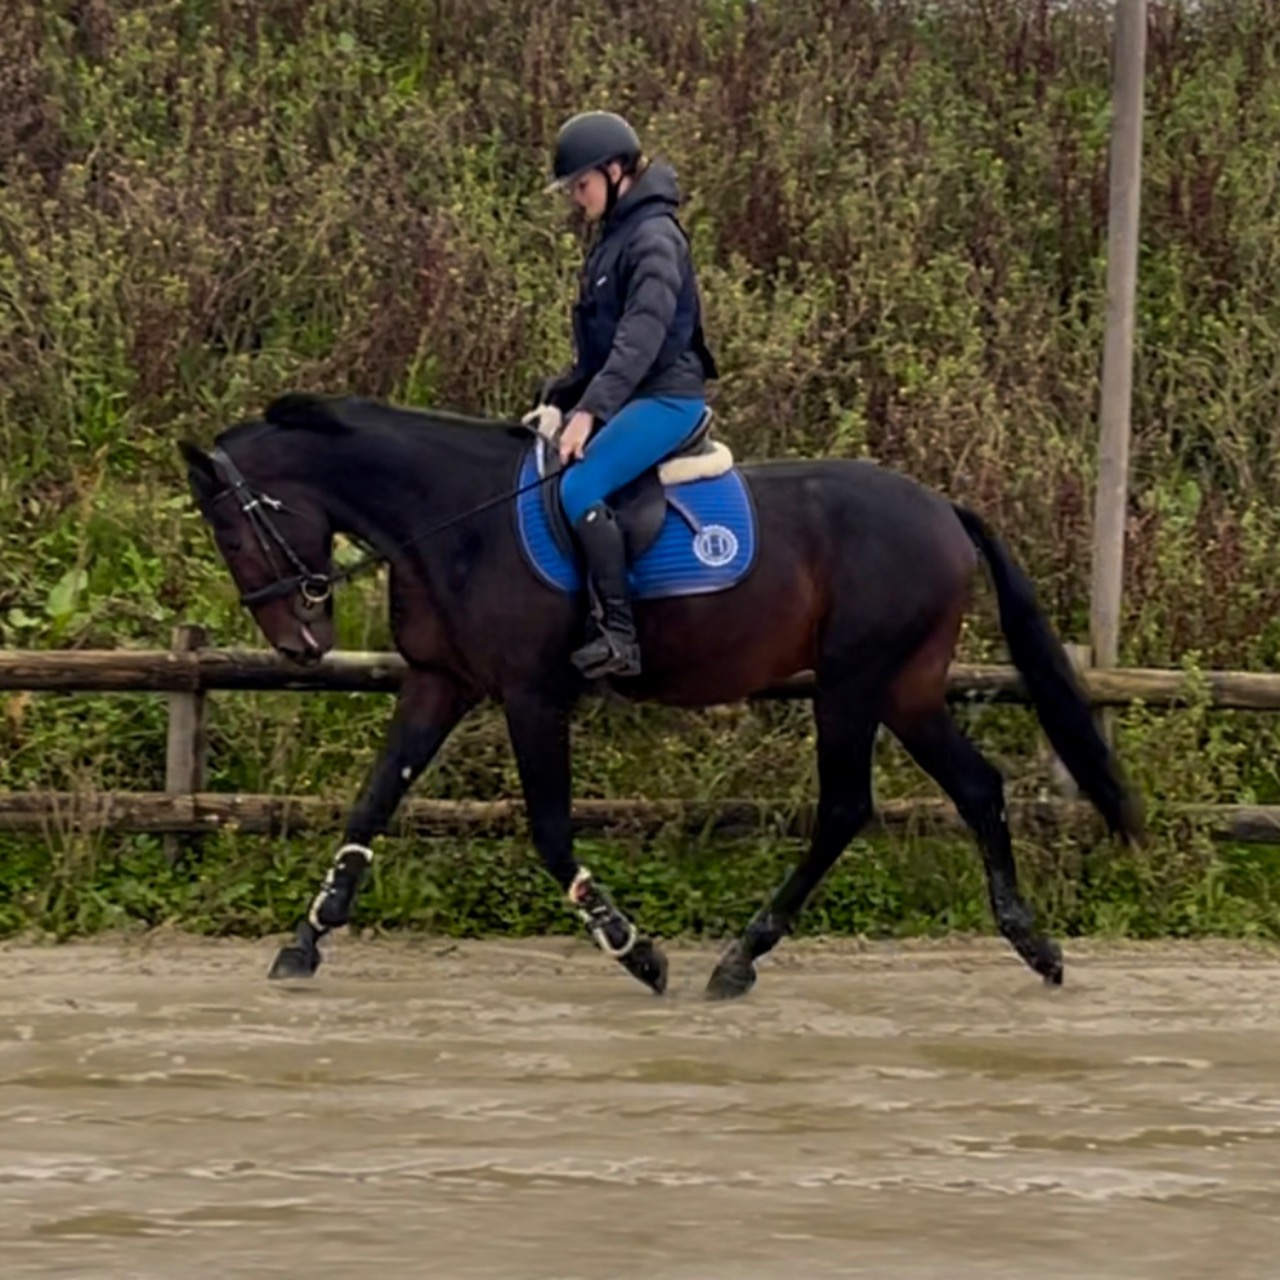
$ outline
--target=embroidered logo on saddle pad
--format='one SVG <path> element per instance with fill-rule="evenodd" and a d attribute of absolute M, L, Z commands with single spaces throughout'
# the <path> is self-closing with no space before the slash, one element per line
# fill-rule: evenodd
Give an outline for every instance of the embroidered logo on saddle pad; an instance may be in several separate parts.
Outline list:
<path fill-rule="evenodd" d="M 748 486 L 735 468 L 720 475 L 663 486 L 651 480 L 641 497 L 617 507 L 620 524 L 657 528 L 628 566 L 631 591 L 636 600 L 710 593 L 727 589 L 739 583 L 754 563 L 756 552 L 756 518 Z M 517 499 L 516 516 L 520 544 L 530 566 L 545 584 L 571 594 L 585 588 L 580 559 L 560 519 L 556 528 L 548 511 L 548 502 L 558 503 L 558 481 L 527 491 Z M 520 466 L 518 486 L 533 484 L 540 474 L 536 444 L 527 451 Z"/>
<path fill-rule="evenodd" d="M 732 530 L 722 525 L 707 525 L 695 534 L 692 544 L 693 553 L 702 564 L 712 568 L 720 568 L 732 563 L 738 555 L 739 540 Z"/>

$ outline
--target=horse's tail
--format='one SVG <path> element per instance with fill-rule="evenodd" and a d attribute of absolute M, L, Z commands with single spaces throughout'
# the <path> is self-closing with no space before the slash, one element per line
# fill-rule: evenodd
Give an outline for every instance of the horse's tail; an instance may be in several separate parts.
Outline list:
<path fill-rule="evenodd" d="M 1108 743 L 1097 728 L 1090 707 L 1063 646 L 1037 602 L 1034 586 L 1004 545 L 975 513 L 952 503 L 965 532 L 986 561 L 996 593 L 1001 627 L 1013 660 L 1051 744 L 1068 771 L 1105 820 L 1111 832 L 1128 841 L 1140 841 L 1145 831 L 1140 805 L 1128 789 Z"/>

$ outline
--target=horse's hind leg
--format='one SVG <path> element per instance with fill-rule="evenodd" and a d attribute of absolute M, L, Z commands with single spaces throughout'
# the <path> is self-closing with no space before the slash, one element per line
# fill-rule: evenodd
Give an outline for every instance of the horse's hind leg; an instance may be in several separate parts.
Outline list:
<path fill-rule="evenodd" d="M 937 781 L 955 803 L 960 814 L 975 835 L 982 854 L 992 908 L 998 928 L 1017 954 L 1049 984 L 1061 984 L 1063 972 L 1062 954 L 1057 944 L 1036 930 L 1033 911 L 1020 894 L 1006 817 L 1002 776 L 955 723 L 943 704 L 930 711 L 907 714 L 890 710 L 884 719 L 918 764 Z"/>
<path fill-rule="evenodd" d="M 865 682 L 853 687 L 819 688 L 814 703 L 817 738 L 819 798 L 817 819 L 809 850 L 774 895 L 769 905 L 758 913 L 741 936 L 727 947 L 711 976 L 706 989 L 707 998 L 724 999 L 744 995 L 756 982 L 755 960 L 774 948 L 788 930 L 807 899 L 872 813 L 871 771 L 877 723 Z"/>

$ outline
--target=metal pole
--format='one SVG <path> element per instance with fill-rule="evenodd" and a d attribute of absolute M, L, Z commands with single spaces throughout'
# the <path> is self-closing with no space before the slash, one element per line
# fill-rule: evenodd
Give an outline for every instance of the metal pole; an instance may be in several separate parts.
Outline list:
<path fill-rule="evenodd" d="M 1095 665 L 1113 668 L 1118 659 L 1126 518 L 1135 301 L 1138 251 L 1142 147 L 1143 95 L 1147 23 L 1147 0 L 1117 0 L 1113 44 L 1113 106 L 1109 173 L 1110 191 L 1107 274 L 1107 313 L 1101 378 L 1099 467 L 1096 491 L 1091 594 L 1091 638 Z"/>

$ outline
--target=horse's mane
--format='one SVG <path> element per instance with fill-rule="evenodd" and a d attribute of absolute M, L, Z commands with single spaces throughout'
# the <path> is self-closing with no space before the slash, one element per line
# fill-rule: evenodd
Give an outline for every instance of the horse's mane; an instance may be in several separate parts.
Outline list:
<path fill-rule="evenodd" d="M 302 392 L 288 392 L 270 401 L 261 419 L 236 423 L 218 437 L 219 443 L 227 443 L 273 429 L 341 434 L 350 433 L 366 434 L 447 431 L 457 431 L 495 433 L 515 439 L 529 439 L 528 429 L 513 420 L 491 418 L 449 410 L 404 407 L 358 396 L 324 396 Z"/>

